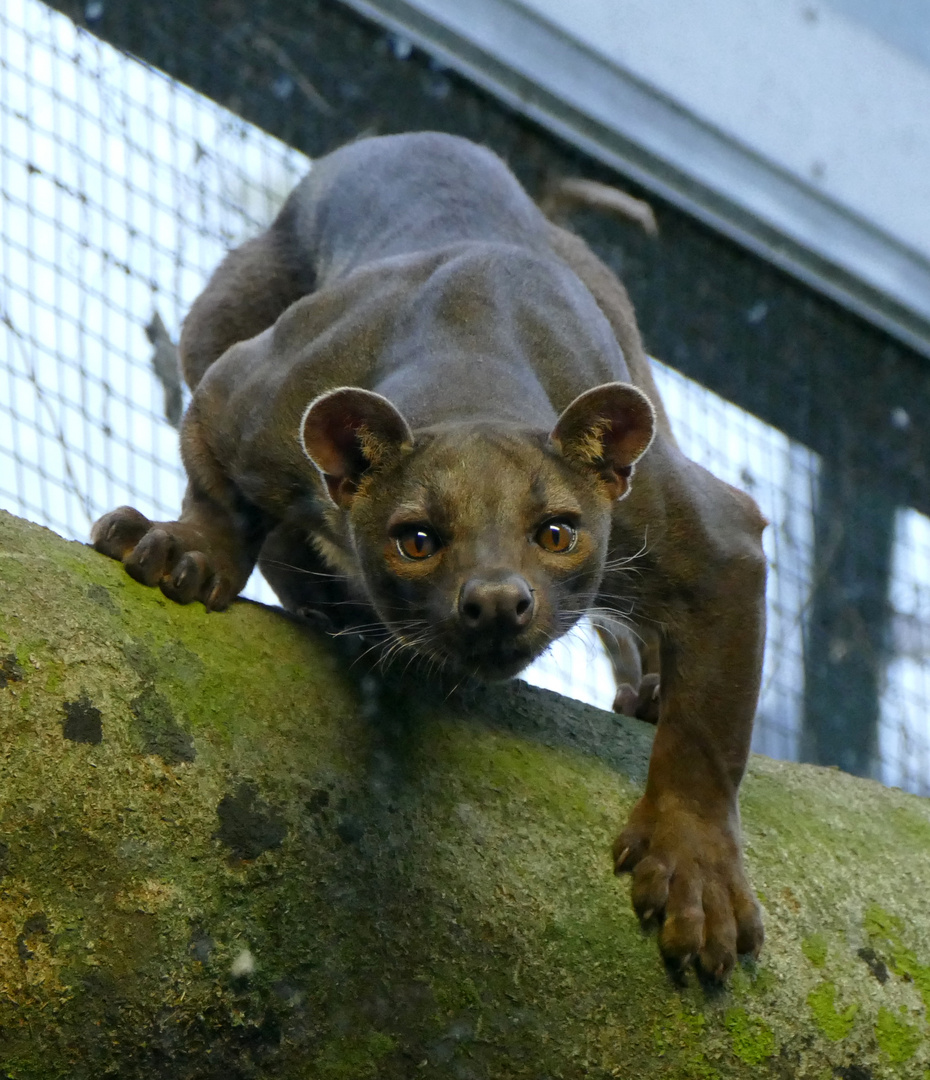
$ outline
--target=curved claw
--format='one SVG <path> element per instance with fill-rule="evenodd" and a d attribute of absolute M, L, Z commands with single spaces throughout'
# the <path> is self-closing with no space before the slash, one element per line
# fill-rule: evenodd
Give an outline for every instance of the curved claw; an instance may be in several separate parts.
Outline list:
<path fill-rule="evenodd" d="M 614 871 L 615 875 L 618 875 L 624 872 L 624 864 L 631 853 L 628 845 L 622 851 L 619 856 L 615 858 Z"/>

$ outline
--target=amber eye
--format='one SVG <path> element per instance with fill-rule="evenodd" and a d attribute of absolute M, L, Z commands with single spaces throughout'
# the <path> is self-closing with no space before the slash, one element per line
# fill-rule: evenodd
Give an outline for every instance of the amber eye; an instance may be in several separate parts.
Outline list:
<path fill-rule="evenodd" d="M 398 550 L 403 557 L 413 560 L 424 560 L 434 555 L 440 548 L 439 540 L 434 533 L 427 529 L 417 526 L 411 526 L 403 530 L 396 535 L 395 540 Z"/>
<path fill-rule="evenodd" d="M 564 553 L 569 551 L 574 547 L 577 535 L 575 529 L 565 522 L 557 521 L 552 521 L 543 525 L 536 534 L 536 542 L 546 551 L 552 553 Z"/>

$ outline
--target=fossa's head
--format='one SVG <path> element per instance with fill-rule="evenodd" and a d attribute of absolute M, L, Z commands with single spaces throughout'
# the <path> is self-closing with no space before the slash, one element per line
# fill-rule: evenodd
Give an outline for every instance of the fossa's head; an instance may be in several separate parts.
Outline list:
<path fill-rule="evenodd" d="M 600 585 L 609 537 L 612 504 L 627 493 L 634 463 L 646 450 L 653 435 L 654 415 L 648 399 L 633 386 L 613 382 L 586 392 L 569 405 L 550 433 L 489 422 L 462 422 L 412 432 L 400 412 L 381 395 L 352 387 L 336 389 L 312 401 L 304 414 L 300 435 L 305 452 L 320 471 L 336 513 L 344 517 L 350 550 L 339 553 L 394 640 L 442 666 L 488 679 L 506 678 L 520 671 L 574 624 L 591 604 Z"/>

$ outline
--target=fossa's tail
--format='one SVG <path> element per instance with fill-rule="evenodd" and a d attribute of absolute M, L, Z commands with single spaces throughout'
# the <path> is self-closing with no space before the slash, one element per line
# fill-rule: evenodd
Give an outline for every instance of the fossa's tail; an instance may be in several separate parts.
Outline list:
<path fill-rule="evenodd" d="M 657 236 L 659 230 L 652 207 L 645 201 L 638 199 L 619 189 L 595 181 L 577 178 L 564 178 L 550 184 L 539 201 L 540 208 L 547 217 L 558 224 L 566 214 L 578 209 L 591 209 L 601 211 L 639 225 L 648 235 Z"/>

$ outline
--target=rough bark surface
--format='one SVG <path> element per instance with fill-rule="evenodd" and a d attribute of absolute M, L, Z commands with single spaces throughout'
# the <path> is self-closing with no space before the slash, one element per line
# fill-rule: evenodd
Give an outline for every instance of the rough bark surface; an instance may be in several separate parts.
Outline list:
<path fill-rule="evenodd" d="M 648 728 L 519 684 L 444 698 L 417 678 L 407 691 L 387 688 L 277 611 L 242 602 L 223 615 L 175 606 L 87 548 L 0 512 L 0 1076 L 24 1080 L 101 1078 L 453 1078 L 481 1080 L 564 1078 L 930 1078 L 930 803 L 830 770 L 752 759 L 742 798 L 748 862 L 766 912 L 768 941 L 761 961 L 739 967 L 726 991 L 673 985 L 630 911 L 626 883 L 613 878 L 607 848 L 642 784 L 649 742 Z"/>

